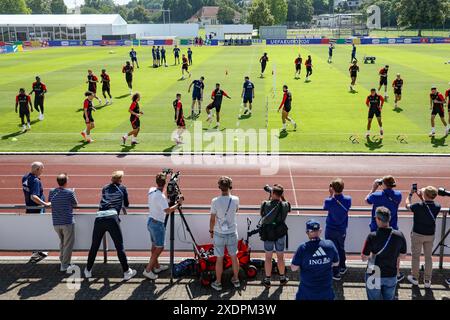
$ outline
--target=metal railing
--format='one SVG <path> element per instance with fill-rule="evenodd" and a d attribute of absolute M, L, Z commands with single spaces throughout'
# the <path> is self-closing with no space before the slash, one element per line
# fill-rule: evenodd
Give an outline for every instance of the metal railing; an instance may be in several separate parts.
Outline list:
<path fill-rule="evenodd" d="M 442 216 L 442 220 L 440 236 L 440 240 L 433 250 L 433 255 L 439 248 L 439 268 L 442 269 L 443 267 L 444 253 L 446 245 L 445 244 L 446 237 L 449 233 L 447 230 L 447 218 L 450 212 L 450 208 L 441 208 Z M 308 215 L 305 213 L 300 212 L 324 212 L 323 207 L 317 206 L 296 206 L 291 208 L 291 212 L 296 212 L 297 215 Z M 8 205 L 0 204 L 0 211 L 7 210 L 14 210 L 39 209 L 50 208 L 48 207 L 38 206 L 28 207 L 25 205 L 20 205 L 16 204 Z M 183 209 L 186 211 L 210 211 L 210 205 L 183 205 Z M 238 211 L 259 212 L 260 208 L 259 206 L 251 205 L 240 206 Z M 350 212 L 372 212 L 372 207 L 351 207 Z M 78 210 L 98 210 L 98 205 L 91 205 L 80 205 L 75 208 Z M 132 205 L 127 208 L 127 211 L 132 210 L 148 210 L 148 206 L 144 205 Z M 107 253 L 108 251 L 106 235 L 103 240 L 103 247 L 104 263 L 107 263 Z M 411 212 L 405 208 L 399 208 L 397 212 Z M 145 214 L 143 213 L 132 213 L 135 214 Z M 327 214 L 322 214 L 320 216 L 324 216 Z M 20 212 L 15 214 L 21 214 Z M 1 213 L 0 218 L 1 220 Z"/>

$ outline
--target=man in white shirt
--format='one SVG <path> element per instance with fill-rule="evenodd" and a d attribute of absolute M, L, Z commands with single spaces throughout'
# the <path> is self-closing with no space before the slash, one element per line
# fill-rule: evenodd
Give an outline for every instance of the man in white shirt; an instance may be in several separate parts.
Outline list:
<path fill-rule="evenodd" d="M 158 273 L 159 273 L 168 269 L 168 265 L 160 265 L 158 259 L 164 248 L 165 236 L 165 216 L 175 211 L 182 203 L 182 196 L 176 204 L 171 207 L 169 207 L 167 199 L 163 192 L 166 182 L 166 175 L 162 173 L 156 174 L 156 181 L 157 187 L 151 187 L 148 193 L 149 216 L 147 226 L 150 236 L 152 244 L 150 260 L 143 273 L 143 276 L 152 280 L 158 279 Z"/>
<path fill-rule="evenodd" d="M 221 176 L 218 182 L 218 186 L 221 191 L 221 195 L 213 199 L 211 205 L 210 227 L 209 231 L 214 244 L 214 254 L 217 258 L 216 265 L 216 281 L 211 284 L 212 288 L 218 291 L 222 290 L 221 280 L 223 271 L 223 261 L 225 246 L 232 261 L 233 274 L 232 283 L 236 289 L 240 287 L 239 277 L 239 263 L 237 258 L 238 244 L 238 239 L 236 217 L 239 205 L 239 197 L 231 195 L 232 183 L 231 177 Z"/>

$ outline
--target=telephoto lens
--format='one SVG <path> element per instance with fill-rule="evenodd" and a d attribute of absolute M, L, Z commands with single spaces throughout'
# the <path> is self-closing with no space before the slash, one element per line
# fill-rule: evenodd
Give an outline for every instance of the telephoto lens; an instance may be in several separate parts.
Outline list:
<path fill-rule="evenodd" d="M 263 190 L 269 193 L 272 193 L 273 188 L 268 185 L 265 185 L 263 189 L 265 189 Z"/>
<path fill-rule="evenodd" d="M 442 187 L 438 189 L 438 195 L 441 196 L 446 197 L 450 197 L 450 191 L 446 190 L 446 189 Z"/>

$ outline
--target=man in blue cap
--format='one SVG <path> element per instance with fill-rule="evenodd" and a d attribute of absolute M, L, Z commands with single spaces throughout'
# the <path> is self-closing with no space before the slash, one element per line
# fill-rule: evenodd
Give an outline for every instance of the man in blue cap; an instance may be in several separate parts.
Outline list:
<path fill-rule="evenodd" d="M 309 241 L 301 244 L 297 250 L 291 262 L 291 268 L 294 272 L 300 269 L 300 283 L 298 291 L 296 295 L 296 300 L 334 300 L 334 294 L 332 285 L 333 271 L 333 267 L 339 266 L 339 256 L 336 248 L 332 241 L 328 240 L 322 240 L 320 237 L 322 231 L 318 222 L 314 220 L 309 220 L 306 224 L 306 231 Z"/>

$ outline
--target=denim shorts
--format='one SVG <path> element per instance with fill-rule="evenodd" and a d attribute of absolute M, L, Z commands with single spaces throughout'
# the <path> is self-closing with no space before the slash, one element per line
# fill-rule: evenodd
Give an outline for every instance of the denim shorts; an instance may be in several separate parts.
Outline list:
<path fill-rule="evenodd" d="M 275 248 L 276 252 L 284 252 L 285 248 L 285 236 L 284 236 L 275 241 L 264 241 L 264 250 L 267 252 L 273 252 Z"/>
<path fill-rule="evenodd" d="M 148 219 L 147 227 L 150 234 L 151 241 L 154 246 L 157 247 L 164 247 L 165 239 L 165 228 L 164 223 L 151 218 Z"/>
<path fill-rule="evenodd" d="M 226 234 L 222 234 L 215 232 L 214 233 L 214 237 L 213 241 L 214 245 L 214 255 L 218 257 L 223 257 L 225 248 L 226 247 L 230 256 L 234 256 L 236 255 L 238 250 L 237 246 L 238 244 L 238 240 L 237 233 Z"/>

